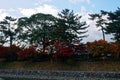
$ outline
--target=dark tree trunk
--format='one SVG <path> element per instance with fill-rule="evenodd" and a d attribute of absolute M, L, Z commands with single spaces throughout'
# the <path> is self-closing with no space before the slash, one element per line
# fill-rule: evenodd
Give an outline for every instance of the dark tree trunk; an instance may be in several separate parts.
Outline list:
<path fill-rule="evenodd" d="M 103 40 L 105 40 L 105 33 L 103 27 L 101 25 L 103 37 Z"/>

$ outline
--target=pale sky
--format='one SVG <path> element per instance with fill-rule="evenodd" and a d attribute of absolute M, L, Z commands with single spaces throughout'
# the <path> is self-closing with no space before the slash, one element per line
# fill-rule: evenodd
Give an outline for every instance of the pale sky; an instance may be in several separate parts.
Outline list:
<path fill-rule="evenodd" d="M 57 16 L 58 12 L 59 12 L 64 9 L 66 9 L 66 8 L 74 11 L 74 12 L 83 16 L 82 19 L 82 20 L 87 22 L 90 26 L 88 29 L 88 33 L 85 33 L 90 35 L 88 37 L 83 39 L 84 42 L 98 40 L 98 39 L 102 39 L 102 35 L 100 30 L 99 32 L 98 29 L 94 24 L 94 22 L 89 20 L 88 17 L 89 17 L 88 14 L 95 13 L 99 13 L 101 9 L 102 10 L 109 11 L 113 11 L 117 10 L 117 7 L 120 7 L 120 0 L 1 0 L 0 3 L 0 20 L 1 20 L 6 16 L 10 16 L 19 18 L 20 17 L 26 16 L 27 17 L 31 16 L 32 14 L 39 13 L 51 14 L 55 16 Z M 110 41 L 110 36 L 107 36 L 107 40 Z"/>

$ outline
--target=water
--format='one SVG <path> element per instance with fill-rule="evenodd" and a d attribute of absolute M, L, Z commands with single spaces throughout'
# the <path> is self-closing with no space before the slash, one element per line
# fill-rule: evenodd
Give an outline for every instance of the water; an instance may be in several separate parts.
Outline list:
<path fill-rule="evenodd" d="M 75 79 L 39 79 L 31 78 L 33 79 L 29 78 L 0 78 L 0 80 L 120 80 L 120 79 L 116 78 L 81 78 L 77 79 L 79 78 Z"/>
<path fill-rule="evenodd" d="M 0 70 L 0 78 L 1 76 L 0 80 L 120 80 L 120 72 L 93 72 L 95 71 L 91 72 L 77 71 L 55 71 L 39 70 Z M 25 78 L 22 78 L 23 77 Z"/>
<path fill-rule="evenodd" d="M 36 79 L 24 78 L 0 78 L 0 80 L 56 80 L 54 79 Z"/>

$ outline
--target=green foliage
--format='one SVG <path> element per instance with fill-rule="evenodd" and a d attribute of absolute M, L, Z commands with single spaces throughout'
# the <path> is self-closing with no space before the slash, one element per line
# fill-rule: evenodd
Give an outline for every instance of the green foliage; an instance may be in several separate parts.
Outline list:
<path fill-rule="evenodd" d="M 46 14 L 39 13 L 35 14 L 31 16 L 28 18 L 27 17 L 19 18 L 18 23 L 18 29 L 17 29 L 19 36 L 18 34 L 18 38 L 22 40 L 24 42 L 28 44 L 36 44 L 41 45 L 42 43 L 43 48 L 45 48 L 45 46 L 44 42 L 47 41 L 51 40 L 52 36 L 52 33 L 54 29 L 53 29 L 55 25 L 56 18 L 54 16 L 47 14 Z M 44 51 L 44 49 L 42 50 Z"/>
<path fill-rule="evenodd" d="M 115 37 L 113 39 L 118 42 L 120 42 L 120 9 L 119 7 L 116 11 L 112 12 L 103 11 L 102 14 L 104 14 L 108 15 L 108 19 L 109 21 L 110 22 L 106 23 L 106 32 L 107 34 L 111 34 Z"/>
<path fill-rule="evenodd" d="M 95 21 L 96 22 L 96 26 L 102 28 L 100 29 L 102 32 L 103 36 L 103 40 L 105 40 L 105 25 L 106 21 L 104 17 L 103 19 L 104 15 L 102 13 L 102 12 L 98 14 L 90 14 L 91 19 L 90 17 L 90 19 Z"/>
<path fill-rule="evenodd" d="M 88 27 L 86 24 L 86 22 L 82 22 L 80 21 L 81 17 L 82 16 L 76 15 L 72 12 L 74 11 L 71 11 L 67 9 L 63 10 L 61 13 L 57 14 L 59 15 L 59 18 L 55 18 L 55 17 L 49 14 L 45 14 L 39 13 L 33 15 L 28 18 L 27 17 L 23 17 L 18 19 L 18 27 L 16 31 L 17 31 L 18 38 L 19 40 L 17 41 L 22 42 L 32 45 L 30 44 L 37 44 L 41 46 L 42 46 L 43 50 L 43 52 L 45 51 L 46 43 L 46 42 L 53 41 L 59 41 L 63 42 L 70 43 L 73 41 L 71 40 L 78 39 L 82 40 L 83 37 L 86 37 L 86 35 L 82 35 L 87 32 L 86 28 Z"/>
<path fill-rule="evenodd" d="M 3 21 L 0 21 L 0 31 L 2 38 L 2 40 L 0 40 L 0 43 L 4 44 L 5 43 L 9 41 L 10 42 L 10 47 L 13 43 L 13 40 L 15 40 L 15 35 L 16 31 L 15 33 L 15 28 L 16 22 L 15 24 L 16 19 L 8 16 L 7 15 Z M 8 39 L 9 37 L 9 40 Z"/>
<path fill-rule="evenodd" d="M 74 40 L 75 39 L 82 40 L 82 38 L 88 36 L 86 35 L 82 35 L 87 32 L 86 28 L 88 27 L 86 24 L 86 22 L 81 22 L 80 20 L 81 18 L 82 17 L 77 14 L 76 16 L 73 11 L 68 10 L 70 9 L 65 9 L 60 13 L 57 15 L 61 18 L 58 18 L 57 29 L 56 28 L 57 37 L 59 38 L 56 38 L 62 41 L 71 43 L 73 39 Z"/>

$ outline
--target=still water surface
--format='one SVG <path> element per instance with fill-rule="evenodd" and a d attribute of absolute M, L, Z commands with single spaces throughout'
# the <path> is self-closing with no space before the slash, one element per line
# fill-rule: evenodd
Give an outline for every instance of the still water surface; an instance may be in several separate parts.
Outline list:
<path fill-rule="evenodd" d="M 73 79 L 35 79 L 31 78 L 33 79 L 27 78 L 0 78 L 0 80 L 120 80 L 120 79 L 116 78 L 85 78 Z"/>

